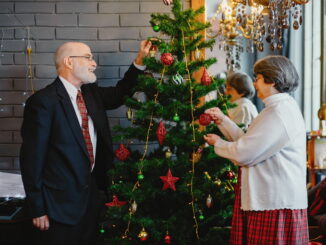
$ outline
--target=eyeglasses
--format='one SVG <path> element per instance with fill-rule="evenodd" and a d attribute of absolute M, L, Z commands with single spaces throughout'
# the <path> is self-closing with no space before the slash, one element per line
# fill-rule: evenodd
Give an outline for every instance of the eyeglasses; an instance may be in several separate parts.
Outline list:
<path fill-rule="evenodd" d="M 82 58 L 86 59 L 91 62 L 92 61 L 94 61 L 94 57 L 92 56 L 68 56 L 71 58 Z"/>

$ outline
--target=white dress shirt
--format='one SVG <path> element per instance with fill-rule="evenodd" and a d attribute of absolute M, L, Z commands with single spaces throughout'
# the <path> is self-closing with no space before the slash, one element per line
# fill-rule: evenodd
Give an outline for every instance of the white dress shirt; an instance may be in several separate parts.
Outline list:
<path fill-rule="evenodd" d="M 81 114 L 80 114 L 76 100 L 78 89 L 73 85 L 65 79 L 63 77 L 59 76 L 59 77 L 65 88 L 70 98 L 77 117 L 79 123 L 81 128 L 82 128 L 82 121 Z M 88 116 L 88 120 L 89 132 L 93 148 L 94 162 L 92 170 L 94 169 L 96 156 L 97 135 L 97 133 L 95 129 L 93 121 L 89 115 Z"/>
<path fill-rule="evenodd" d="M 222 139 L 218 139 L 214 146 L 216 154 L 229 159 L 241 166 L 242 175 L 241 184 L 241 210 L 253 210 L 297 209 L 303 209 L 307 208 L 306 174 L 306 134 L 304 121 L 301 112 L 294 99 L 286 93 L 279 93 L 268 97 L 264 101 L 265 107 L 249 126 L 247 133 L 245 133 L 232 121 L 227 116 L 219 126 L 221 130 L 233 142 L 229 142 Z"/>
<path fill-rule="evenodd" d="M 237 106 L 228 110 L 228 113 L 231 119 L 237 124 L 244 124 L 244 128 L 245 126 L 246 130 L 253 120 L 258 114 L 257 110 L 255 106 L 248 98 L 242 97 L 233 102 L 233 103 L 237 104 Z"/>

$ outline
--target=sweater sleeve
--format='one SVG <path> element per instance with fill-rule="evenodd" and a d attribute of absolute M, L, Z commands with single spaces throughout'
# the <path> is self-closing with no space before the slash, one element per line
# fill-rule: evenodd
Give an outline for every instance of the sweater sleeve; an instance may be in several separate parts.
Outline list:
<path fill-rule="evenodd" d="M 216 154 L 234 161 L 238 162 L 239 165 L 244 166 L 253 166 L 271 157 L 282 149 L 289 141 L 289 137 L 285 127 L 281 118 L 275 113 L 267 114 L 259 116 L 247 133 L 242 135 L 236 140 L 232 142 L 228 142 L 222 139 L 218 139 L 215 144 L 214 147 Z"/>
<path fill-rule="evenodd" d="M 238 125 L 229 118 L 230 117 L 225 117 L 223 121 L 218 127 L 225 137 L 230 140 L 233 141 L 237 140 L 240 137 L 244 134 L 243 130 L 237 126 Z"/>

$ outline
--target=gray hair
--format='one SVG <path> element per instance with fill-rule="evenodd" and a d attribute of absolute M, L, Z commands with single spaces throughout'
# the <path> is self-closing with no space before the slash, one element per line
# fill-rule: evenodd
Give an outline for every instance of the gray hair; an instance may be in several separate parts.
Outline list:
<path fill-rule="evenodd" d="M 246 73 L 239 72 L 235 72 L 228 75 L 226 79 L 226 84 L 231 87 L 235 89 L 239 94 L 243 94 L 242 98 L 243 97 L 250 98 L 254 96 L 255 92 L 255 91 L 252 80 Z"/>
<path fill-rule="evenodd" d="M 287 58 L 283 56 L 276 55 L 274 56 L 268 56 L 264 58 L 257 61 L 254 65 L 254 72 L 257 76 L 257 74 L 261 74 L 264 78 L 265 83 L 275 83 L 275 89 L 281 92 L 286 92 L 288 93 L 294 91 L 298 86 L 299 80 L 299 76 L 296 69 L 291 61 Z"/>

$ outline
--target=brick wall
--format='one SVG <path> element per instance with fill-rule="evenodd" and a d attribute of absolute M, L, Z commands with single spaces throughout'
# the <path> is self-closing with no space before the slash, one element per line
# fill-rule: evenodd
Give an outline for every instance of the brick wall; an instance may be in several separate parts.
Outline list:
<path fill-rule="evenodd" d="M 56 75 L 55 68 L 53 64 L 53 53 L 59 45 L 67 41 L 74 40 L 85 42 L 91 47 L 98 65 L 97 73 L 99 86 L 112 86 L 124 73 L 133 60 L 138 49 L 139 41 L 153 35 L 157 35 L 149 25 L 150 13 L 155 12 L 169 12 L 171 8 L 164 5 L 161 0 L 97 0 L 68 1 L 30 0 L 11 1 L 0 0 L 0 170 L 14 171 L 19 169 L 19 162 L 18 158 L 21 140 L 20 133 L 24 103 L 31 93 L 31 84 L 26 80 L 27 68 L 26 50 L 28 39 L 27 25 L 30 31 L 30 41 L 32 48 L 32 68 L 34 76 L 33 85 L 36 90 L 42 88 L 53 81 Z M 107 113 L 112 126 L 126 123 L 125 114 L 126 108 L 122 107 Z M 185 7 L 189 7 L 189 0 L 184 0 Z"/>

